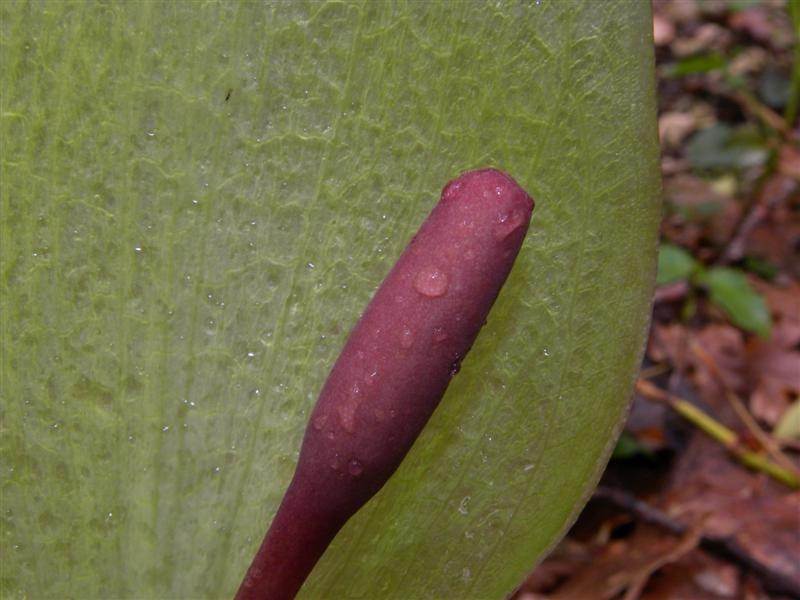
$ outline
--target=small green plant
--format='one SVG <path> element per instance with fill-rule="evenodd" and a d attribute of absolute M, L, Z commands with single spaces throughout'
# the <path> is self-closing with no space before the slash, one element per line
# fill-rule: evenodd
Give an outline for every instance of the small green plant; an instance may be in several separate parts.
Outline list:
<path fill-rule="evenodd" d="M 739 269 L 719 266 L 707 268 L 693 258 L 691 254 L 681 247 L 670 244 L 662 244 L 659 255 L 657 283 L 662 285 L 682 280 L 689 282 L 695 289 L 703 289 L 708 292 L 710 300 L 724 312 L 735 325 L 764 337 L 768 337 L 771 327 L 771 317 L 763 297 L 753 288 L 744 272 Z"/>

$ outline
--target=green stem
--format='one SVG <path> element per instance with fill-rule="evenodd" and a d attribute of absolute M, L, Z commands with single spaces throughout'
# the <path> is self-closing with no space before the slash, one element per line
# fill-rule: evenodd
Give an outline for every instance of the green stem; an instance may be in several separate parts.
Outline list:
<path fill-rule="evenodd" d="M 639 380 L 636 385 L 637 392 L 648 398 L 666 403 L 681 416 L 700 429 L 710 437 L 725 446 L 727 450 L 743 464 L 751 469 L 763 472 L 777 480 L 794 489 L 800 489 L 800 479 L 794 473 L 771 461 L 765 456 L 741 447 L 738 443 L 738 434 L 684 399 L 669 394 L 647 381 Z"/>

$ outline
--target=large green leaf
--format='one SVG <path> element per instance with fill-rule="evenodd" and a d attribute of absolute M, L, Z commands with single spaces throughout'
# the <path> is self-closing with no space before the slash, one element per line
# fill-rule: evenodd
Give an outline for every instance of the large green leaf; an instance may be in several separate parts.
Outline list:
<path fill-rule="evenodd" d="M 409 456 L 383 491 L 345 527 L 304 588 L 306 598 L 502 598 L 568 526 L 606 462 L 626 408 L 644 339 L 655 268 L 658 182 L 649 4 L 638 0 L 595 2 L 545 0 L 528 2 L 125 3 L 2 2 L 2 549 L 2 595 L 16 597 L 224 597 L 233 592 L 291 477 L 307 414 L 352 324 L 449 179 L 468 168 L 492 164 L 508 170 L 537 200 L 533 226 L 514 271 L 473 351 Z"/>

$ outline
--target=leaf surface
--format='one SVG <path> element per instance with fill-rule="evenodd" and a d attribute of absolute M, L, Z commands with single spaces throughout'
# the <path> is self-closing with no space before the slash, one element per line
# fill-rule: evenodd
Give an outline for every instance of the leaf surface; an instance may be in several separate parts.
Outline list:
<path fill-rule="evenodd" d="M 428 426 L 391 482 L 343 530 L 302 591 L 307 598 L 502 598 L 567 528 L 605 465 L 624 416 L 645 338 L 656 259 L 658 172 L 649 4 L 633 0 L 587 3 L 544 0 L 533 2 L 389 3 L 2 3 L 2 419 L 3 597 L 224 597 L 232 595 L 291 478 L 309 410 L 351 326 L 448 181 L 465 169 L 494 164 L 510 172 L 538 201 L 531 233 L 483 332 Z"/>

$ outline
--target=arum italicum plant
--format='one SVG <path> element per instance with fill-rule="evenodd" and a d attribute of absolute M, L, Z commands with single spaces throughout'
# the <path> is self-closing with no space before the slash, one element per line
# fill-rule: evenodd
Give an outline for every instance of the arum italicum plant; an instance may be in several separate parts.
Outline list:
<path fill-rule="evenodd" d="M 2 567 L 0 591 L 4 597 L 232 597 L 291 480 L 309 413 L 353 325 L 451 176 L 480 165 L 502 165 L 537 201 L 535 222 L 486 325 L 430 420 L 389 482 L 340 530 L 300 590 L 300 598 L 503 598 L 569 526 L 599 476 L 624 417 L 644 341 L 655 272 L 658 172 L 649 5 L 635 0 L 595 3 L 545 1 L 474 3 L 94 4 L 8 2 L 0 4 L 2 156 L 0 223 L 2 290 Z"/>

